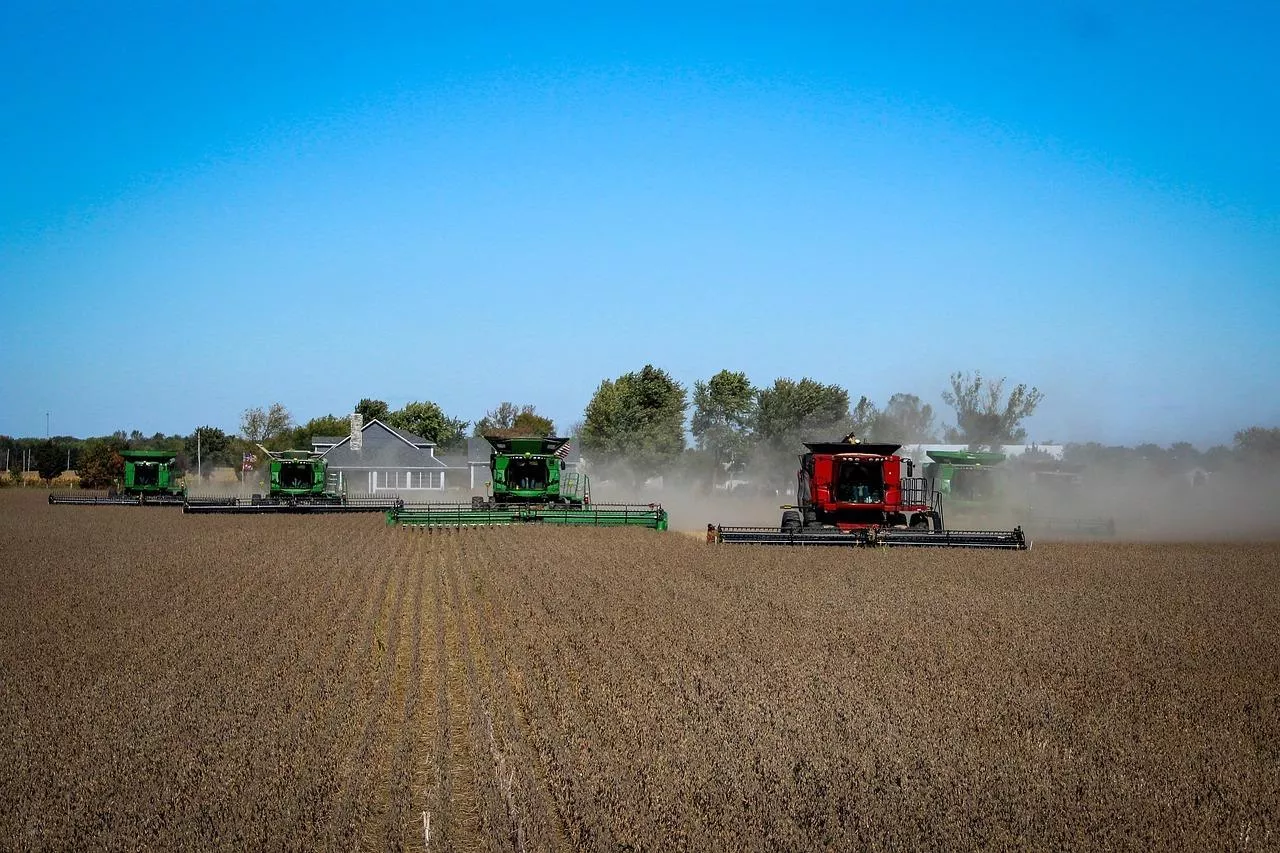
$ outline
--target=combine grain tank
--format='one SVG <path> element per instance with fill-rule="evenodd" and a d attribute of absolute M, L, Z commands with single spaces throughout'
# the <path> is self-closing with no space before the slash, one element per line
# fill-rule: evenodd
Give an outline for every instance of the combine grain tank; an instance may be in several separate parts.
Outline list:
<path fill-rule="evenodd" d="M 87 505 L 121 505 L 180 506 L 184 504 L 185 492 L 174 469 L 176 454 L 170 451 L 158 450 L 124 450 L 119 452 L 123 460 L 123 477 L 119 487 L 108 490 L 105 494 L 89 492 L 58 492 L 49 494 L 49 503 L 54 504 Z"/>
<path fill-rule="evenodd" d="M 486 439 L 491 446 L 490 463 L 491 493 L 467 503 L 433 503 L 398 506 L 387 511 L 387 524 L 432 529 L 453 529 L 500 526 L 532 523 L 571 526 L 637 526 L 666 531 L 668 524 L 667 512 L 658 504 L 598 504 L 591 501 L 589 476 L 581 473 L 565 471 L 564 457 L 569 439 L 557 437 L 509 437 L 487 434 Z"/>
<path fill-rule="evenodd" d="M 947 530 L 944 523 L 942 493 L 929 487 L 927 479 L 914 477 L 913 462 L 897 455 L 900 444 L 865 444 L 850 436 L 841 442 L 807 443 L 798 474 L 797 503 L 784 509 L 779 528 L 708 526 L 708 540 L 719 543 L 781 545 L 958 547 L 1026 550 L 1031 546 L 1020 527 L 1012 530 Z"/>

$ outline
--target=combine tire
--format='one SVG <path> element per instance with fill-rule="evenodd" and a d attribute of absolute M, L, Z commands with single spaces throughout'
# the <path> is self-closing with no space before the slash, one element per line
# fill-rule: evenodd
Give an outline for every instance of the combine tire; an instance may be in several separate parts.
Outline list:
<path fill-rule="evenodd" d="M 794 510 L 784 511 L 782 518 L 781 527 L 782 532 L 799 533 L 803 526 L 803 521 L 800 513 Z"/>

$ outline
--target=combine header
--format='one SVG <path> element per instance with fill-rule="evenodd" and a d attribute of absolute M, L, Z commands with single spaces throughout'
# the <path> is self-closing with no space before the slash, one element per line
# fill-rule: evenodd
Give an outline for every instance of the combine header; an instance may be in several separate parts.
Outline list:
<path fill-rule="evenodd" d="M 185 499 L 185 490 L 178 482 L 174 468 L 176 454 L 170 451 L 156 450 L 124 450 L 119 452 L 124 461 L 124 473 L 121 488 L 108 490 L 105 495 L 91 492 L 56 492 L 49 495 L 49 504 L 92 505 L 119 505 L 182 506 Z"/>
<path fill-rule="evenodd" d="M 260 450 L 270 458 L 268 490 L 267 495 L 255 494 L 250 498 L 188 497 L 182 508 L 185 513 L 224 513 L 231 514 L 381 512 L 404 504 L 397 497 L 381 498 L 349 499 L 344 495 L 327 490 L 327 462 L 320 453 L 304 450 L 270 451 L 259 445 Z"/>
<path fill-rule="evenodd" d="M 925 479 L 913 477 L 913 462 L 896 455 L 900 444 L 864 444 L 849 436 L 843 442 L 805 443 L 808 452 L 800 456 L 796 505 L 785 507 L 779 528 L 708 526 L 708 541 L 731 544 L 860 546 L 965 547 L 1027 550 L 1032 545 L 1019 527 L 1009 531 L 945 530 L 941 492 L 931 489 Z"/>
<path fill-rule="evenodd" d="M 454 529 L 501 526 L 531 523 L 573 526 L 636 526 L 659 530 L 667 530 L 669 517 L 660 504 L 596 504 L 591 501 L 589 477 L 582 473 L 566 472 L 562 455 L 567 448 L 568 438 L 506 437 L 487 434 L 486 439 L 492 447 L 490 457 L 491 495 L 473 498 L 470 503 L 434 503 L 398 506 L 387 510 L 387 524 L 428 529 Z"/>

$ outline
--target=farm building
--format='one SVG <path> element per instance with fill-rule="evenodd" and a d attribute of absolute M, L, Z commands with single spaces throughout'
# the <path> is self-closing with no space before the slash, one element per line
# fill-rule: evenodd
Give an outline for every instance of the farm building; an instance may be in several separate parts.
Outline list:
<path fill-rule="evenodd" d="M 352 415 L 352 434 L 340 437 L 315 436 L 311 448 L 323 456 L 328 464 L 329 489 L 350 494 L 374 494 L 391 492 L 407 496 L 440 493 L 449 485 L 465 486 L 465 482 L 446 483 L 448 468 L 445 462 L 435 456 L 435 444 L 420 436 L 391 427 L 376 419 L 364 424 L 358 415 Z"/>

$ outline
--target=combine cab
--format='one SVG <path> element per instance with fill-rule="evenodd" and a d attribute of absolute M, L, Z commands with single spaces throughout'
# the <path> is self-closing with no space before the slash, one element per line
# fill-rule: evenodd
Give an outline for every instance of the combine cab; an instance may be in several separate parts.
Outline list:
<path fill-rule="evenodd" d="M 258 445 L 270 457 L 267 495 L 256 494 L 247 500 L 240 498 L 222 498 L 190 497 L 184 504 L 184 513 L 236 513 L 240 514 L 378 512 L 404 505 L 399 498 L 349 500 L 344 495 L 326 490 L 327 463 L 321 454 L 305 450 L 271 451 Z"/>
<path fill-rule="evenodd" d="M 900 444 L 866 444 L 848 439 L 834 443 L 805 443 L 808 452 L 800 456 L 796 506 L 784 507 L 780 528 L 708 527 L 708 540 L 720 543 L 837 546 L 916 546 L 1026 549 L 1031 546 L 1019 527 L 1011 531 L 954 531 L 944 529 L 942 493 L 930 488 L 927 479 L 913 477 L 913 463 L 896 455 Z"/>
<path fill-rule="evenodd" d="M 387 524 L 430 529 L 454 529 L 535 523 L 559 525 L 610 526 L 637 526 L 666 531 L 668 524 L 667 512 L 660 505 L 596 504 L 591 501 L 589 478 L 584 474 L 566 472 L 562 456 L 568 442 L 567 438 L 505 437 L 485 436 L 492 448 L 490 459 L 491 495 L 473 498 L 470 503 L 436 503 L 397 506 L 387 511 Z"/>
<path fill-rule="evenodd" d="M 182 506 L 185 498 L 185 489 L 179 484 L 174 467 L 176 456 L 174 452 L 159 450 L 124 450 L 119 453 L 124 461 L 124 475 L 120 488 L 108 490 L 106 494 L 75 492 L 50 493 L 49 500 L 50 504 Z"/>

